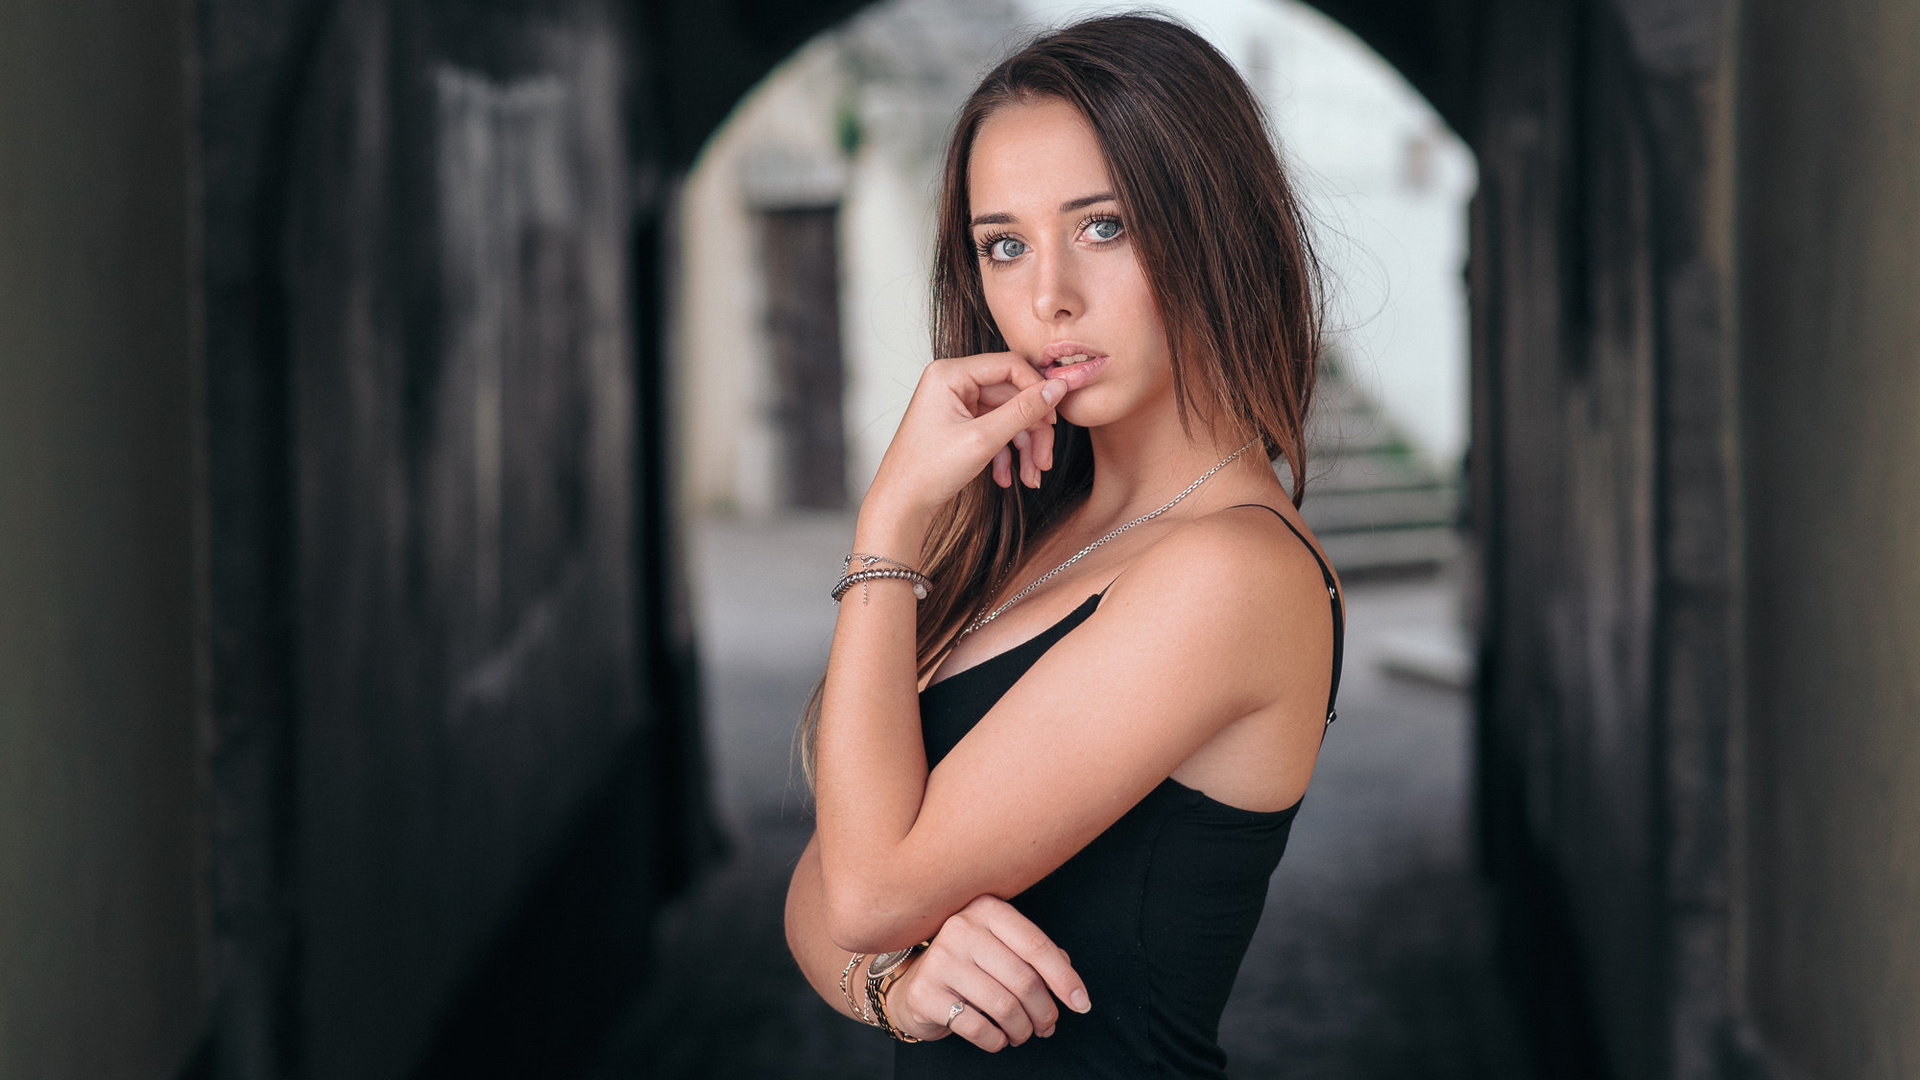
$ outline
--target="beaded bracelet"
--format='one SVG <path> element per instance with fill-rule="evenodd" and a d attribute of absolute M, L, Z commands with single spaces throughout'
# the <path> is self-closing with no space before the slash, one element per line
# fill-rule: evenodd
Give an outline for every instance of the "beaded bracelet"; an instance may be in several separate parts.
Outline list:
<path fill-rule="evenodd" d="M 843 576 L 831 591 L 832 600 L 838 603 L 853 584 L 863 584 L 863 603 L 867 601 L 864 585 L 872 580 L 895 579 L 910 581 L 917 599 L 926 599 L 931 581 L 913 570 L 875 569 L 859 571 Z"/>
<path fill-rule="evenodd" d="M 832 599 L 838 604 L 847 590 L 854 584 L 863 585 L 863 604 L 867 603 L 870 597 L 866 584 L 872 580 L 893 579 L 906 580 L 912 584 L 916 599 L 925 600 L 932 586 L 931 580 L 906 564 L 878 555 L 854 552 L 843 558 L 843 574 L 831 591 Z M 861 562 L 861 570 L 851 570 L 855 559 Z"/>

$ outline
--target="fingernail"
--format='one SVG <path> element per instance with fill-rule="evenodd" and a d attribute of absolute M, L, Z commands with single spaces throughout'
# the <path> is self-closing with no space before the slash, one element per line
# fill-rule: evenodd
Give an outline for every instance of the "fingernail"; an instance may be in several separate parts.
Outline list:
<path fill-rule="evenodd" d="M 1086 1013 L 1090 1008 L 1090 1002 L 1084 989 L 1075 989 L 1071 996 L 1071 1003 L 1077 1012 Z"/>
<path fill-rule="evenodd" d="M 1050 406 L 1056 403 L 1066 390 L 1066 383 L 1061 380 L 1049 380 L 1041 387 L 1041 395 L 1044 401 Z"/>
<path fill-rule="evenodd" d="M 1054 1032 L 1055 1028 L 1049 1027 L 1046 1030 L 1039 1032 L 1040 1037 L 1045 1038 L 1050 1038 Z"/>

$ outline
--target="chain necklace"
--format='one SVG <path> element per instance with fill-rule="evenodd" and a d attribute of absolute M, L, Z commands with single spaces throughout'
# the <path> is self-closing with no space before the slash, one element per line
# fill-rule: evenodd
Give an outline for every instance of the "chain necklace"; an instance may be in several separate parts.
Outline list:
<path fill-rule="evenodd" d="M 978 616 L 964 627 L 955 638 L 956 642 L 984 626 L 1019 602 L 1043 584 L 1076 563 L 1084 557 L 1129 529 L 1154 519 L 1166 512 L 1198 488 L 1208 479 L 1258 442 L 1257 437 L 1223 459 L 1161 507 L 1121 525 L 1090 543 L 1065 561 L 1032 582 L 991 612 Z"/>

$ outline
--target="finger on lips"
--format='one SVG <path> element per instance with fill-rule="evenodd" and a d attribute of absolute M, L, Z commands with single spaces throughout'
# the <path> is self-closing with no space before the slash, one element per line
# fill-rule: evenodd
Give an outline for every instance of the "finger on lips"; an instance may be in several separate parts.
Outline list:
<path fill-rule="evenodd" d="M 1010 352 L 988 354 L 992 361 L 989 367 L 989 372 L 1003 372 L 1006 379 L 1023 389 L 1045 379 L 1037 369 L 1016 353 Z"/>
<path fill-rule="evenodd" d="M 956 383 L 963 381 L 982 387 L 1000 383 L 1009 383 L 1022 390 L 1044 380 L 1042 375 L 1030 364 L 1015 353 L 984 354 L 935 361 L 936 369 Z"/>
<path fill-rule="evenodd" d="M 994 410 L 978 418 L 976 422 L 988 425 L 982 431 L 1005 432 L 1004 438 L 1012 440 L 1017 432 L 1037 427 L 1046 423 L 1058 394 L 1050 401 L 1044 396 L 1055 387 L 1063 384 L 1055 381 L 1041 384 L 1038 389 L 1030 388 Z"/>

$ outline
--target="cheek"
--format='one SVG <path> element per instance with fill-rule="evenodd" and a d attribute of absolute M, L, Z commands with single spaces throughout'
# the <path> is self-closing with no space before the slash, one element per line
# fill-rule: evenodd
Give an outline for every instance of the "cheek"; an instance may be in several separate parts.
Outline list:
<path fill-rule="evenodd" d="M 1136 276 L 1133 289 L 1134 305 L 1136 310 L 1140 312 L 1143 320 L 1151 321 L 1155 326 L 1161 325 L 1161 314 L 1157 298 L 1148 282 Z"/>
<path fill-rule="evenodd" d="M 1130 259 L 1123 261 L 1116 259 L 1105 267 L 1106 272 L 1098 280 L 1098 287 L 1110 312 L 1123 314 L 1130 325 L 1138 329 L 1158 328 L 1161 324 L 1157 299 L 1137 261 Z"/>
<path fill-rule="evenodd" d="M 1018 351 L 1026 321 L 1020 317 L 1022 310 L 1017 296 L 1003 283 L 996 287 L 996 283 L 989 277 L 984 284 L 983 292 L 991 319 L 1010 349 Z"/>
<path fill-rule="evenodd" d="M 1165 326 L 1160 314 L 1157 300 L 1148 284 L 1137 275 L 1129 275 L 1127 281 L 1114 294 L 1120 302 L 1116 308 L 1124 313 L 1132 337 L 1145 343 L 1160 358 L 1168 355 Z"/>

